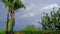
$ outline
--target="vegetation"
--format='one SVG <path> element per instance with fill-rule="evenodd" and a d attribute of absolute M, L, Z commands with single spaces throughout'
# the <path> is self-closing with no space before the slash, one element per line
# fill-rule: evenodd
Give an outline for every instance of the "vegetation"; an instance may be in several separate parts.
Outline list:
<path fill-rule="evenodd" d="M 60 34 L 60 7 L 56 12 L 53 7 L 53 12 L 52 10 L 50 14 L 44 12 L 44 14 L 43 12 L 44 16 L 42 16 L 42 18 L 41 22 L 37 22 L 42 25 L 42 30 L 35 27 L 35 25 L 31 25 L 25 26 L 27 27 L 23 30 L 17 31 L 13 31 L 13 28 L 15 24 L 15 11 L 19 9 L 20 8 L 25 8 L 25 7 L 21 0 L 1 0 L 5 5 L 8 10 L 6 11 L 8 11 L 7 14 L 7 19 L 5 25 L 4 25 L 6 29 L 4 30 L 0 30 L 0 34 Z M 11 17 L 10 19 L 8 18 Z M 10 15 L 9 16 L 9 14 L 10 14 Z"/>
<path fill-rule="evenodd" d="M 39 30 L 34 27 L 32 26 L 34 25 L 30 25 L 26 26 L 27 27 L 23 30 L 18 31 L 14 31 L 14 34 L 60 34 L 60 30 L 55 30 L 57 31 L 51 30 Z M 2 30 L 1 29 L 0 34 L 6 34 L 5 31 L 6 30 Z M 7 33 L 9 34 L 11 32 Z M 31 27 L 28 27 L 29 26 Z M 31 28 L 32 28 L 32 29 L 31 30 Z"/>
<path fill-rule="evenodd" d="M 42 26 L 43 29 L 46 30 L 60 30 L 60 7 L 59 10 L 55 11 L 54 10 L 52 11 L 51 12 L 49 16 L 48 13 L 43 13 L 45 14 L 47 14 L 42 17 L 42 22 L 41 23 L 39 22 Z M 54 8 L 53 7 L 53 9 L 54 9 Z"/>
<path fill-rule="evenodd" d="M 13 34 L 13 29 L 15 22 L 15 16 L 14 18 L 15 14 L 15 10 L 19 9 L 20 8 L 25 8 L 25 7 L 21 0 L 2 0 L 2 1 L 8 9 L 7 18 L 7 23 L 6 27 L 7 25 L 6 30 L 6 34 L 8 34 L 8 29 L 9 17 L 9 13 L 10 13 L 12 21 L 12 27 L 10 32 L 12 33 L 10 34 Z"/>

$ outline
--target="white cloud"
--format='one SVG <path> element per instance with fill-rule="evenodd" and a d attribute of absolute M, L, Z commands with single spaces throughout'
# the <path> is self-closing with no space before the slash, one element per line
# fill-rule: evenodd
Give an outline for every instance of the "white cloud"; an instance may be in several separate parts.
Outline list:
<path fill-rule="evenodd" d="M 28 14 L 31 16 L 35 16 L 36 15 L 32 13 Z"/>
<path fill-rule="evenodd" d="M 32 3 L 32 4 L 29 5 L 31 6 L 27 6 L 26 9 L 25 14 L 24 14 L 20 17 L 25 17 L 23 18 L 30 17 L 34 17 L 36 15 L 36 11 L 39 11 L 37 9 L 37 5 Z"/>
<path fill-rule="evenodd" d="M 31 23 L 34 25 L 41 25 L 39 23 L 33 22 L 35 23 Z"/>
<path fill-rule="evenodd" d="M 25 8 L 27 9 L 25 10 L 30 10 L 36 8 L 37 6 L 33 3 L 31 4 Z"/>
<path fill-rule="evenodd" d="M 24 13 L 21 17 L 25 18 L 28 17 L 33 17 L 37 15 L 42 14 L 43 11 L 44 12 L 48 12 L 49 14 L 49 12 L 44 10 L 48 9 L 52 9 L 54 7 L 58 7 L 57 3 L 45 6 L 46 7 L 41 7 L 36 5 L 36 4 L 33 3 L 28 6 L 26 8 L 25 15 Z M 41 11 L 42 11 L 42 12 L 41 12 Z"/>
<path fill-rule="evenodd" d="M 49 5 L 48 5 L 44 7 L 41 8 L 43 9 L 51 9 L 55 7 L 58 7 L 57 3 Z"/>
<path fill-rule="evenodd" d="M 32 23 L 34 25 L 38 28 L 40 28 L 38 27 L 42 28 L 42 25 L 36 22 Z"/>
<path fill-rule="evenodd" d="M 36 15 L 33 13 L 27 13 L 29 14 L 25 14 L 22 16 L 20 17 L 28 17 L 26 18 L 30 17 L 34 17 Z"/>

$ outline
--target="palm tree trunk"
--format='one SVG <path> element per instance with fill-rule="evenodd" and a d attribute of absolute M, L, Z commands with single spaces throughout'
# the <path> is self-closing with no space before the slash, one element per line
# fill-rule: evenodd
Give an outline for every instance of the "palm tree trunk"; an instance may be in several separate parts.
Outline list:
<path fill-rule="evenodd" d="M 6 31 L 6 34 L 8 34 L 8 29 L 9 17 L 9 12 L 10 8 L 8 7 L 7 19 Z"/>
<path fill-rule="evenodd" d="M 12 27 L 10 33 L 13 34 L 13 29 L 15 22 L 15 18 L 14 17 L 15 15 L 13 10 L 11 13 L 12 25 Z"/>
<path fill-rule="evenodd" d="M 7 15 L 7 21 L 6 30 L 6 34 L 8 34 L 8 28 L 9 16 L 9 12 Z"/>

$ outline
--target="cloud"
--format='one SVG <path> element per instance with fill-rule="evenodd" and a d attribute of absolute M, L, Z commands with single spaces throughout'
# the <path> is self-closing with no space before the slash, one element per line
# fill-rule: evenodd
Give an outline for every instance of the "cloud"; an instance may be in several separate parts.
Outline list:
<path fill-rule="evenodd" d="M 36 22 L 35 22 L 31 24 L 36 25 L 34 26 L 41 29 L 42 27 L 42 25 Z"/>
<path fill-rule="evenodd" d="M 33 13 L 27 13 L 29 14 L 25 14 L 22 16 L 20 17 L 28 17 L 26 18 L 30 17 L 34 17 L 36 15 Z"/>
<path fill-rule="evenodd" d="M 39 23 L 33 22 L 35 23 L 31 23 L 34 25 L 41 25 Z"/>
<path fill-rule="evenodd" d="M 51 9 L 55 7 L 58 7 L 57 3 L 49 5 L 48 5 L 44 7 L 41 8 L 43 9 Z"/>
<path fill-rule="evenodd" d="M 37 12 L 35 11 L 39 11 L 36 9 L 38 8 L 36 4 L 33 3 L 31 4 L 30 5 L 26 7 L 25 14 L 24 13 L 21 17 L 25 18 L 28 17 L 34 17 L 35 16 Z"/>
<path fill-rule="evenodd" d="M 25 10 L 30 10 L 38 7 L 37 6 L 37 5 L 33 3 L 31 4 L 25 8 L 27 9 Z"/>
<path fill-rule="evenodd" d="M 21 16 L 22 17 L 24 18 L 29 17 L 34 17 L 34 16 L 42 14 L 44 12 L 51 13 L 49 12 L 53 9 L 51 8 L 58 7 L 57 3 L 51 4 L 52 5 L 42 6 L 44 7 L 36 6 L 38 5 L 33 3 L 31 4 L 30 5 L 25 8 L 27 8 L 25 12 L 26 13 Z M 42 11 L 42 12 L 41 13 L 41 11 Z"/>

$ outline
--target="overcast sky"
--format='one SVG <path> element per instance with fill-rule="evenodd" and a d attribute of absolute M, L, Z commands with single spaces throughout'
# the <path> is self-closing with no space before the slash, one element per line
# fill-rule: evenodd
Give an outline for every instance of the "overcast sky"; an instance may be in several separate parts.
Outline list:
<path fill-rule="evenodd" d="M 22 0 L 22 1 L 26 7 L 26 9 L 21 9 L 17 10 L 16 14 L 15 12 L 15 19 L 16 17 L 15 21 L 16 19 L 15 23 L 16 21 L 14 29 L 16 30 L 20 30 L 25 28 L 25 26 L 31 24 L 29 25 L 33 24 L 38 27 L 39 27 L 38 21 L 39 22 L 40 21 L 42 16 L 43 16 L 43 12 L 45 12 L 49 13 L 51 11 L 45 11 L 51 9 L 54 7 L 59 7 L 60 5 L 60 0 Z M 7 10 L 3 3 L 1 1 L 0 4 L 0 29 L 3 29 L 5 27 L 3 26 L 5 21 L 6 21 Z"/>

